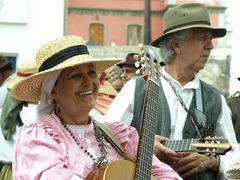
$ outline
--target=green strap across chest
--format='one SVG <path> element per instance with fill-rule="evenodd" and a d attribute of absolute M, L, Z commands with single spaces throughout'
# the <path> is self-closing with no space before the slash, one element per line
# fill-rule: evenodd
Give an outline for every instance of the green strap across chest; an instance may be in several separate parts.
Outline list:
<path fill-rule="evenodd" d="M 121 146 L 118 140 L 114 135 L 112 132 L 105 124 L 95 121 L 96 125 L 100 128 L 104 136 L 113 146 L 119 153 L 121 156 L 128 160 L 131 160 L 124 151 Z"/>

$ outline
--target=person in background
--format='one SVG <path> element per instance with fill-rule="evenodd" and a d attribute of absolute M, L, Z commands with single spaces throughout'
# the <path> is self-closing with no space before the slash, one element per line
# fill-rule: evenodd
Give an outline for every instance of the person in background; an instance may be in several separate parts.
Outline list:
<path fill-rule="evenodd" d="M 78 36 L 72 36 L 70 35 L 61 37 L 50 42 L 41 47 L 36 54 L 36 61 L 38 72 L 15 85 L 11 93 L 17 98 L 27 101 L 40 101 L 37 110 L 38 121 L 29 125 L 24 125 L 21 129 L 20 135 L 15 145 L 13 155 L 13 179 L 83 179 L 94 179 L 95 172 L 100 173 L 105 170 L 104 167 L 115 160 L 128 159 L 136 160 L 136 156 L 138 145 L 138 134 L 134 127 L 127 126 L 120 122 L 114 123 L 101 124 L 94 120 L 89 114 L 90 110 L 95 106 L 97 96 L 100 84 L 99 75 L 108 68 L 119 62 L 121 59 L 111 58 L 100 59 L 91 57 L 85 44 L 85 40 Z M 158 179 L 181 179 L 178 174 L 167 165 L 161 162 L 153 155 L 152 174 Z M 120 169 L 120 178 L 124 175 Z M 109 129 L 108 134 L 105 129 Z M 108 138 L 112 140 L 107 141 Z"/>
<path fill-rule="evenodd" d="M 1 87 L 8 78 L 10 76 L 14 73 L 14 70 L 11 63 L 7 58 L 2 55 L 0 55 L 0 85 Z"/>
<path fill-rule="evenodd" d="M 225 178 L 231 180 L 236 180 L 240 179 L 240 112 L 240 92 L 238 91 L 237 90 L 232 96 L 227 99 L 227 102 L 231 110 L 232 114 L 232 120 L 237 140 L 239 144 L 234 148 L 232 150 L 228 155 L 228 163 L 226 166 L 224 173 Z M 240 77 L 238 79 L 240 82 Z"/>
<path fill-rule="evenodd" d="M 170 9 L 165 13 L 163 20 L 164 28 L 163 35 L 150 44 L 160 49 L 160 54 L 165 65 L 161 70 L 159 98 L 158 116 L 154 146 L 154 153 L 159 159 L 168 164 L 185 179 L 213 180 L 222 177 L 225 165 L 227 160 L 225 156 L 202 154 L 198 152 L 176 152 L 162 145 L 161 142 L 167 138 L 171 140 L 195 139 L 210 136 L 225 137 L 233 147 L 237 143 L 230 114 L 230 110 L 223 95 L 216 89 L 198 78 L 198 72 L 204 68 L 213 47 L 212 39 L 225 36 L 226 32 L 226 28 L 215 28 L 211 26 L 208 12 L 206 6 L 200 3 L 189 3 L 177 6 Z M 105 120 L 121 121 L 140 129 L 141 117 L 142 113 L 141 108 L 144 102 L 144 93 L 140 93 L 143 88 L 145 83 L 142 77 L 137 79 L 132 79 L 126 83 L 122 89 L 115 98 L 108 111 Z"/>
<path fill-rule="evenodd" d="M 0 54 L 0 96 L 1 94 L 0 99 L 0 112 L 6 95 L 7 93 L 7 87 L 5 83 L 7 80 L 11 78 L 11 77 L 14 73 L 15 72 L 13 67 L 11 63 L 7 58 Z"/>
<path fill-rule="evenodd" d="M 33 75 L 36 71 L 36 67 L 35 62 L 27 62 L 20 64 L 17 68 L 17 73 L 10 79 L 6 83 L 8 90 L 7 94 L 5 98 L 0 117 L 0 127 L 1 125 L 0 134 L 0 166 L 1 164 L 0 173 L 0 180 L 8 180 L 12 179 L 12 153 L 13 147 L 17 138 L 19 134 L 20 128 L 23 124 L 28 124 L 34 122 L 36 119 L 36 103 L 29 103 L 14 98 L 11 93 L 13 86 L 28 76 Z"/>
<path fill-rule="evenodd" d="M 239 180 L 240 178 L 240 144 L 237 145 L 239 146 L 236 146 L 228 155 L 227 153 L 228 157 L 228 162 L 225 169 L 224 170 L 224 175 L 227 180 Z"/>
<path fill-rule="evenodd" d="M 233 95 L 228 98 L 227 99 L 227 103 L 231 110 L 232 121 L 233 123 L 234 129 L 238 143 L 240 143 L 240 92 L 238 91 L 233 94 Z M 240 78 L 237 79 L 240 80 Z"/>
<path fill-rule="evenodd" d="M 130 80 L 132 77 L 137 76 L 136 71 L 137 71 L 137 67 L 135 66 L 136 58 L 135 60 L 134 56 L 139 54 L 136 53 L 131 53 L 127 54 L 127 55 L 125 59 L 125 61 L 118 63 L 117 66 L 121 68 L 122 72 L 121 76 L 123 83 L 123 85 L 127 83 L 126 82 Z"/>

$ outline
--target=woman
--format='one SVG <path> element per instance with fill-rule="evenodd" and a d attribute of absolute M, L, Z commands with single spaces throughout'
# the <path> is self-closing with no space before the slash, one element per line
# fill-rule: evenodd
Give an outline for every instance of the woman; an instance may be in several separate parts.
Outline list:
<path fill-rule="evenodd" d="M 90 110 L 94 107 L 100 83 L 98 75 L 106 69 L 119 61 L 119 59 L 95 59 L 90 56 L 82 38 L 75 36 L 64 36 L 51 42 L 40 48 L 36 55 L 36 62 L 39 72 L 19 83 L 13 89 L 14 96 L 27 101 L 40 100 L 38 111 L 38 120 L 36 123 L 29 125 L 23 127 L 19 138 L 15 145 L 13 167 L 13 179 L 85 179 L 93 170 L 102 168 L 107 164 L 118 159 L 124 159 L 112 145 L 103 136 L 102 132 L 94 119 L 88 115 Z M 138 136 L 134 128 L 125 126 L 121 123 L 111 123 L 107 125 L 119 141 L 126 154 L 132 159 L 136 159 Z M 154 156 L 152 168 L 152 174 L 159 179 L 182 179 L 170 167 L 162 163 Z"/>

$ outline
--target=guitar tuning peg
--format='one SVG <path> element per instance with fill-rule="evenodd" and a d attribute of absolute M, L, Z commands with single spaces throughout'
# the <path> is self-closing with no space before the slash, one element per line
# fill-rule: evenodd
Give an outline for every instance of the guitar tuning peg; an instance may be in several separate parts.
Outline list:
<path fill-rule="evenodd" d="M 139 68 L 140 66 L 140 65 L 139 61 L 136 61 L 135 63 L 135 67 Z"/>
<path fill-rule="evenodd" d="M 134 59 L 138 61 L 140 60 L 140 59 L 139 55 L 134 55 Z"/>
<path fill-rule="evenodd" d="M 139 68 L 137 71 L 136 69 L 136 73 L 138 76 L 141 72 L 141 70 Z"/>

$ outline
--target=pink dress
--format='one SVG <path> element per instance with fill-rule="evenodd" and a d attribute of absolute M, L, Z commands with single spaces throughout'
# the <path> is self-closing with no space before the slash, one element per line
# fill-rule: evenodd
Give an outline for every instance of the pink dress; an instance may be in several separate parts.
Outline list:
<path fill-rule="evenodd" d="M 73 139 L 68 131 L 64 128 L 59 119 L 55 114 L 50 114 L 42 118 L 34 124 L 23 126 L 19 137 L 14 147 L 13 162 L 13 179 L 35 180 L 38 179 L 59 179 L 67 180 L 70 179 L 85 179 L 90 172 L 94 170 L 94 162 Z M 138 140 L 138 135 L 136 130 L 132 127 L 127 126 L 119 122 L 117 123 L 111 123 L 107 124 L 119 140 L 124 150 L 131 158 L 136 159 Z M 93 128 L 93 124 L 92 123 L 88 125 L 67 125 L 74 135 L 83 147 L 88 150 L 93 157 L 100 157 L 100 152 Z M 181 179 L 177 173 L 169 166 L 161 162 L 154 156 L 153 158 L 152 173 L 158 179 L 163 179 L 167 180 L 172 179 Z M 113 147 L 106 140 L 105 142 L 107 149 L 107 157 L 110 162 L 117 159 L 123 159 Z"/>

